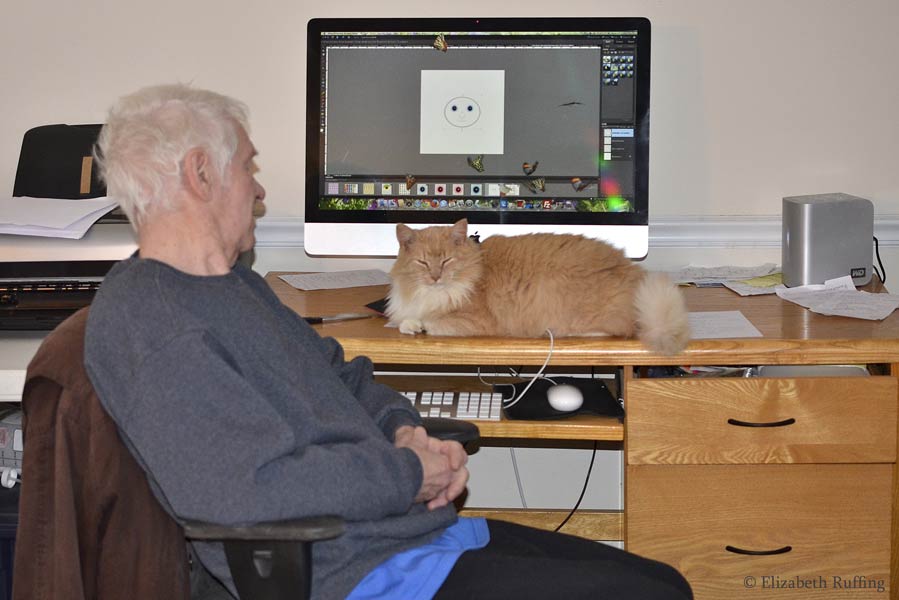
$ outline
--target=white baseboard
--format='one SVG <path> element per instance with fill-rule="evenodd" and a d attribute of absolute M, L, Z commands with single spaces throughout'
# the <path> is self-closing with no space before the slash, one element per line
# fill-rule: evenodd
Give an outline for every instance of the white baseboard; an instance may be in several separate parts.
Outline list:
<path fill-rule="evenodd" d="M 717 247 L 728 248 L 764 248 L 781 247 L 781 219 L 780 215 L 746 216 L 693 216 L 659 216 L 650 219 L 650 247 L 707 248 Z M 299 217 L 263 217 L 256 223 L 257 248 L 286 248 L 303 247 L 303 219 Z M 899 246 L 899 215 L 881 215 L 875 217 L 874 230 L 881 246 Z"/>

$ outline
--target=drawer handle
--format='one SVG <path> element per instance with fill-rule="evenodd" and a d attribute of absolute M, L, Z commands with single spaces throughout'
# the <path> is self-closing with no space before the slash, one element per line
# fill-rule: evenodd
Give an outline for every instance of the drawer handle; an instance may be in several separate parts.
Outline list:
<path fill-rule="evenodd" d="M 791 425 L 796 422 L 796 418 L 789 418 L 781 421 L 771 422 L 748 422 L 730 418 L 727 423 L 735 426 L 748 427 L 779 427 Z"/>
<path fill-rule="evenodd" d="M 784 546 L 784 547 L 772 550 L 748 550 L 728 545 L 724 549 L 732 553 L 755 556 L 762 556 L 784 554 L 790 552 L 793 548 L 790 546 Z"/>

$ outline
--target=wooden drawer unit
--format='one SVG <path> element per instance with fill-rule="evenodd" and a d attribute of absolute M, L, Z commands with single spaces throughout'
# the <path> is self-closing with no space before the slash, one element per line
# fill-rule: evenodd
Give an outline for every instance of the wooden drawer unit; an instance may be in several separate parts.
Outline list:
<path fill-rule="evenodd" d="M 741 598 L 889 598 L 893 469 L 896 458 L 897 382 L 892 376 L 793 378 L 691 378 L 629 379 L 626 383 L 626 549 L 674 565 L 688 578 L 698 600 Z"/>
<path fill-rule="evenodd" d="M 704 378 L 632 379 L 628 382 L 626 427 L 628 464 L 833 463 L 894 462 L 896 455 L 897 383 L 894 377 L 864 377 L 776 378 Z"/>
<path fill-rule="evenodd" d="M 679 569 L 691 583 L 697 600 L 812 598 L 888 598 L 890 566 L 890 527 L 892 464 L 810 465 L 740 465 L 628 466 L 627 474 L 626 538 L 628 550 L 669 563 Z"/>

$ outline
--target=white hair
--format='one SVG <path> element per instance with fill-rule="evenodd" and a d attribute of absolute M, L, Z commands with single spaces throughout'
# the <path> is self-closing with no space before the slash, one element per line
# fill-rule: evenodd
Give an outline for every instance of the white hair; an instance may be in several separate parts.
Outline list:
<path fill-rule="evenodd" d="M 110 109 L 106 123 L 101 131 L 94 152 L 100 176 L 106 183 L 109 197 L 118 202 L 136 230 L 150 211 L 173 209 L 172 197 L 182 184 L 183 159 L 190 149 L 203 148 L 210 158 L 213 167 L 224 178 L 229 163 L 237 150 L 239 125 L 249 132 L 247 107 L 239 101 L 207 90 L 195 89 L 183 84 L 148 87 L 123 97 Z"/>

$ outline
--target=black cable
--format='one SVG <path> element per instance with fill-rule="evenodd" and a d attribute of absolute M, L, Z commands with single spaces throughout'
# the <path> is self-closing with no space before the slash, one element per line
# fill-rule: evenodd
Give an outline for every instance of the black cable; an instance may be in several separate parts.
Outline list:
<path fill-rule="evenodd" d="M 554 532 L 559 532 L 563 526 L 567 523 L 579 507 L 585 495 L 589 482 L 596 455 L 598 447 L 598 441 L 594 441 L 593 446 L 593 452 L 586 476 L 583 488 L 577 501 L 574 506 L 562 522 L 555 528 Z"/>
<path fill-rule="evenodd" d="M 885 284 L 886 278 L 885 268 L 884 268 L 879 252 L 879 242 L 876 236 L 873 237 L 875 248 L 875 254 L 880 268 L 879 272 L 875 266 L 874 270 L 880 279 L 882 284 Z"/>

